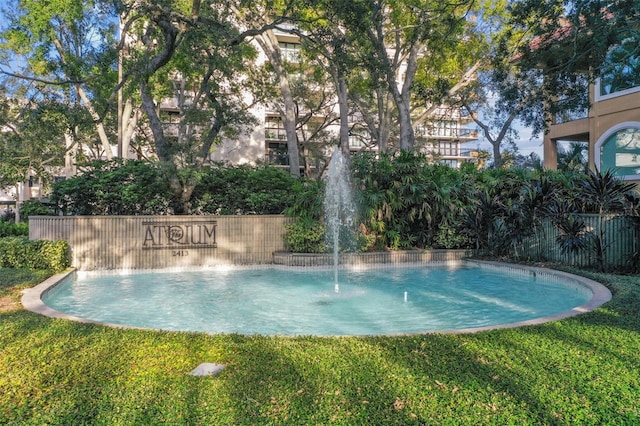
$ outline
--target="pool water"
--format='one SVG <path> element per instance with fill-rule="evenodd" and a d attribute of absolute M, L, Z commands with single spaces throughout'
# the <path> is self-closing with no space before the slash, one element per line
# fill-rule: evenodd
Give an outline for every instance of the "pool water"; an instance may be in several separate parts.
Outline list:
<path fill-rule="evenodd" d="M 272 268 L 255 268 L 223 270 L 199 270 L 186 272 L 90 273 L 75 273 L 43 296 L 44 303 L 54 309 L 67 314 L 105 323 L 156 329 L 224 333 L 280 335 L 316 335 L 320 336 L 394 334 L 465 329 L 518 322 L 546 316 L 569 310 L 590 300 L 593 292 L 578 283 L 538 274 L 517 273 L 466 265 L 457 267 L 409 267 L 383 268 L 360 271 L 340 270 L 337 287 L 331 270 L 296 270 Z"/>

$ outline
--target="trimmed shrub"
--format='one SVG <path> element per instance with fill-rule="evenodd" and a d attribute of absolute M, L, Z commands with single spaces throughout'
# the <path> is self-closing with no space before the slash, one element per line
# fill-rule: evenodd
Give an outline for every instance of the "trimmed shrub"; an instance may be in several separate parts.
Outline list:
<path fill-rule="evenodd" d="M 139 160 L 129 160 L 115 159 L 110 161 L 96 160 L 81 166 L 82 173 L 76 176 L 54 184 L 50 199 L 65 215 L 141 215 L 167 214 L 171 203 L 168 183 L 155 163 Z"/>
<path fill-rule="evenodd" d="M 30 240 L 26 237 L 8 237 L 0 239 L 0 267 L 11 268 L 25 268 L 37 270 L 51 270 L 55 272 L 61 272 L 70 266 L 68 242 L 61 240 L 57 241 L 35 240 Z"/>
<path fill-rule="evenodd" d="M 284 237 L 285 243 L 291 252 L 300 253 L 322 253 L 326 252 L 326 248 L 325 231 L 324 227 L 320 222 L 308 219 L 302 218 L 296 222 L 285 226 L 285 235 Z"/>
<path fill-rule="evenodd" d="M 0 238 L 8 237 L 13 236 L 28 236 L 29 230 L 27 223 L 17 223 L 0 221 Z"/>
<path fill-rule="evenodd" d="M 30 216 L 44 215 L 46 216 L 51 215 L 55 215 L 52 209 L 41 202 L 37 200 L 25 200 L 20 206 L 20 220 L 23 222 L 27 222 Z"/>
<path fill-rule="evenodd" d="M 207 168 L 201 170 L 200 180 L 193 193 L 192 204 L 192 213 L 201 214 L 242 215 L 265 214 L 281 214 L 293 205 L 296 199 L 296 194 L 294 188 L 296 180 L 292 175 L 274 166 L 261 166 L 255 167 L 246 165 L 236 166 L 227 166 L 219 165 L 215 167 Z"/>

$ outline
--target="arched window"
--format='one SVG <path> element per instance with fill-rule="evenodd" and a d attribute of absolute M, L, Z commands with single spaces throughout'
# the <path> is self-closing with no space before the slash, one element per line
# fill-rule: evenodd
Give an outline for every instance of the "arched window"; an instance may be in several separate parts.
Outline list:
<path fill-rule="evenodd" d="M 594 157 L 597 168 L 602 171 L 612 170 L 616 176 L 624 179 L 635 180 L 640 179 L 640 122 L 626 122 L 613 127 L 606 132 L 596 143 Z"/>

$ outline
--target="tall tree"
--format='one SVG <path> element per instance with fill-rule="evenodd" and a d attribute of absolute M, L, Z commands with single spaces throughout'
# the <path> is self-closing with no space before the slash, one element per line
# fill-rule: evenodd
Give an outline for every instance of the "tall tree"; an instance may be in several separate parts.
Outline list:
<path fill-rule="evenodd" d="M 131 29 L 136 45 L 129 58 L 132 62 L 129 81 L 137 84 L 141 95 L 142 103 L 152 134 L 156 153 L 164 169 L 177 202 L 174 207 L 177 213 L 188 213 L 192 193 L 198 179 L 198 169 L 205 165 L 214 146 L 224 136 L 235 136 L 252 122 L 244 90 L 247 85 L 243 70 L 249 67 L 255 52 L 244 40 L 246 36 L 260 33 L 251 29 L 242 34 L 233 24 L 233 15 L 226 7 L 201 7 L 200 2 L 175 2 L 164 4 L 153 2 L 132 2 L 131 20 L 124 24 Z M 166 123 L 156 107 L 163 99 L 177 99 L 176 134 L 168 134 Z"/>
<path fill-rule="evenodd" d="M 294 176 L 300 176 L 300 163 L 299 144 L 297 132 L 297 110 L 290 79 L 290 71 L 287 66 L 287 61 L 280 49 L 279 43 L 273 30 L 270 29 L 256 36 L 256 40 L 267 57 L 277 79 L 282 102 L 276 104 L 281 118 L 286 135 L 287 141 L 287 150 L 289 161 L 289 167 L 290 173 Z"/>
<path fill-rule="evenodd" d="M 455 94 L 456 98 L 467 111 L 478 127 L 485 138 L 492 145 L 493 167 L 499 168 L 512 164 L 515 157 L 510 151 L 506 162 L 503 156 L 505 149 L 518 153 L 513 140 L 518 136 L 514 125 L 520 118 L 530 123 L 540 120 L 544 113 L 541 92 L 541 74 L 539 69 L 523 67 L 519 61 L 518 48 L 525 36 L 523 32 L 509 27 L 511 18 L 506 2 L 488 2 L 476 12 L 473 20 L 476 27 L 474 34 L 477 38 L 475 55 L 480 55 L 477 63 L 475 79 Z"/>
<path fill-rule="evenodd" d="M 453 3 L 428 0 L 414 0 L 410 1 L 371 1 L 364 19 L 353 18 L 350 25 L 366 37 L 366 43 L 363 39 L 362 47 L 366 47 L 373 60 L 368 63 L 373 75 L 382 76 L 395 104 L 399 125 L 400 149 L 413 150 L 415 143 L 415 136 L 411 114 L 412 92 L 421 59 L 435 54 L 440 45 L 448 43 L 450 39 L 460 37 L 469 8 L 474 2 L 465 0 Z"/>
<path fill-rule="evenodd" d="M 106 111 L 95 104 L 93 93 L 102 80 L 113 81 L 115 71 L 111 66 L 114 53 L 114 38 L 116 31 L 115 11 L 110 3 L 97 0 L 60 0 L 44 2 L 33 0 L 10 0 L 5 3 L 2 11 L 7 20 L 6 28 L 0 33 L 0 47 L 3 59 L 0 70 L 6 85 L 12 89 L 12 95 L 29 97 L 34 100 L 43 99 L 58 92 L 61 99 L 66 99 L 70 106 L 79 105 L 89 113 L 96 136 L 101 145 L 103 155 L 110 159 L 113 155 L 109 132 L 105 119 Z"/>
<path fill-rule="evenodd" d="M 286 135 L 288 160 L 290 174 L 300 177 L 300 147 L 297 130 L 297 110 L 292 87 L 290 61 L 281 50 L 279 41 L 275 33 L 276 24 L 284 21 L 290 7 L 289 2 L 282 4 L 275 4 L 269 1 L 263 2 L 254 2 L 250 8 L 244 8 L 231 4 L 230 9 L 235 13 L 235 18 L 240 26 L 244 28 L 257 28 L 264 27 L 265 31 L 259 31 L 254 38 L 267 58 L 271 70 L 275 76 L 277 89 L 279 93 L 279 102 L 268 102 L 270 107 L 278 112 Z"/>
<path fill-rule="evenodd" d="M 312 6 L 300 11 L 297 23 L 301 29 L 298 33 L 306 50 L 310 56 L 315 58 L 317 63 L 331 78 L 337 99 L 339 124 L 338 144 L 345 155 L 349 155 L 350 149 L 349 142 L 351 110 L 349 104 L 349 78 L 360 69 L 358 53 L 353 42 L 353 34 L 348 30 L 347 23 L 349 19 L 348 15 L 353 12 L 354 5 L 352 3 L 332 0 L 319 0 L 308 5 Z"/>
<path fill-rule="evenodd" d="M 12 99 L 3 99 L 0 103 L 0 126 L 3 130 L 0 134 L 0 187 L 5 187 L 17 185 L 32 176 L 41 181 L 46 185 L 52 182 L 52 171 L 63 168 L 65 156 L 72 148 L 68 149 L 65 145 L 65 135 L 76 132 L 78 128 L 70 125 L 75 116 L 82 122 L 88 117 L 82 117 L 84 110 L 71 110 L 65 105 L 51 101 L 41 102 L 36 105 L 25 105 L 24 101 L 20 102 Z"/>
<path fill-rule="evenodd" d="M 459 95 L 462 104 L 474 121 L 487 141 L 491 144 L 494 167 L 499 168 L 503 167 L 502 148 L 508 143 L 512 142 L 517 136 L 517 131 L 514 126 L 516 120 L 520 117 L 526 117 L 526 109 L 533 101 L 534 97 L 538 95 L 537 77 L 525 72 L 515 71 L 501 73 L 494 69 L 479 75 L 478 79 L 466 90 Z"/>

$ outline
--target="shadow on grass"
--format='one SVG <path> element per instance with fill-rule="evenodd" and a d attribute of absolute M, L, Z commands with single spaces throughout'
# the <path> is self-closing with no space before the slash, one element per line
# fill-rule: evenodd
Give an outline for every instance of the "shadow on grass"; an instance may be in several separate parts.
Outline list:
<path fill-rule="evenodd" d="M 614 299 L 594 312 L 537 326 L 461 335 L 436 334 L 396 337 L 336 338 L 297 337 L 291 338 L 127 330 L 46 318 L 23 310 L 0 313 L 0 424 L 222 424 L 563 424 L 585 422 L 591 424 L 633 424 L 638 418 L 637 394 L 640 384 L 634 367 L 638 365 L 640 350 L 640 326 L 637 278 L 613 287 Z M 218 377 L 192 377 L 186 374 L 201 362 L 225 363 L 227 367 Z"/>
<path fill-rule="evenodd" d="M 176 357 L 182 354 L 179 348 L 184 346 L 182 337 L 157 331 L 126 330 L 62 320 L 50 319 L 23 310 L 0 314 L 0 363 L 3 367 L 0 377 L 0 424 L 159 424 L 163 418 L 177 418 L 188 416 L 189 404 L 179 404 L 180 398 L 171 389 L 182 389 L 178 394 L 187 393 L 188 385 L 177 386 L 175 382 L 186 382 L 184 368 L 176 372 Z"/>

